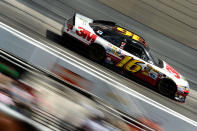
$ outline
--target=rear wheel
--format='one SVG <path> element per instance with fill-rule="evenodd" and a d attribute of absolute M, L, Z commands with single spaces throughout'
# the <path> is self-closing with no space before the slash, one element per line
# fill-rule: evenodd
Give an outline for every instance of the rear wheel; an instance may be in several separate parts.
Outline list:
<path fill-rule="evenodd" d="M 168 79 L 163 79 L 159 81 L 158 85 L 158 89 L 160 93 L 169 97 L 173 99 L 174 99 L 175 95 L 177 90 L 176 85 L 172 80 Z"/>
<path fill-rule="evenodd" d="M 92 59 L 94 61 L 98 62 L 99 63 L 103 63 L 106 57 L 106 52 L 104 48 L 105 47 L 103 47 L 100 45 L 93 43 L 93 44 L 89 46 L 88 54 L 91 60 Z"/>

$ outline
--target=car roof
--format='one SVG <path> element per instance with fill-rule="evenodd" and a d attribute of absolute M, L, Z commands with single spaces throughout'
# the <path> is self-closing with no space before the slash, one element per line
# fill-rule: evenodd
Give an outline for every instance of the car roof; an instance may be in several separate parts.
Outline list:
<path fill-rule="evenodd" d="M 148 43 L 144 40 L 144 38 L 128 30 L 127 30 L 124 28 L 116 25 L 115 27 L 114 25 L 115 30 L 126 36 L 127 36 L 136 41 L 142 44 L 143 46 L 148 47 Z"/>
<path fill-rule="evenodd" d="M 95 26 L 104 27 L 106 29 L 111 29 L 111 31 L 115 31 L 118 32 L 123 35 L 129 37 L 129 38 L 138 42 L 144 46 L 144 47 L 148 47 L 148 43 L 144 40 L 144 38 L 135 33 L 132 32 L 122 27 L 117 25 L 113 22 L 107 21 L 101 21 L 97 22 L 97 21 L 93 23 L 91 23 Z"/>

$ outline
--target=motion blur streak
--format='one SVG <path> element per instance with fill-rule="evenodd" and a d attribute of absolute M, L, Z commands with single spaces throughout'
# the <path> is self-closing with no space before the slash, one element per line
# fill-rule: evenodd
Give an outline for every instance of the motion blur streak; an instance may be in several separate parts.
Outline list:
<path fill-rule="evenodd" d="M 43 14 L 50 17 L 58 22 L 63 23 L 63 19 L 68 17 L 72 12 L 77 10 L 77 12 L 88 15 L 90 17 L 100 19 L 113 20 L 131 29 L 144 36 L 152 45 L 151 45 L 159 57 L 166 59 L 169 63 L 173 65 L 181 71 L 184 75 L 187 74 L 187 77 L 195 82 L 197 77 L 195 77 L 196 71 L 194 70 L 196 66 L 195 58 L 196 54 L 194 51 L 187 48 L 174 41 L 169 39 L 162 35 L 141 24 L 136 22 L 129 18 L 124 16 L 121 14 L 93 0 L 74 1 L 64 0 L 53 0 L 55 1 L 48 0 L 42 1 L 36 0 L 32 0 L 37 3 L 37 5 L 30 3 L 30 1 L 21 0 L 17 0 L 17 2 L 20 2 L 27 6 L 31 7 L 34 11 L 41 12 L 38 14 Z M 33 11 L 27 14 L 25 10 L 20 12 L 16 9 L 14 9 L 14 5 L 16 1 L 12 1 L 13 3 L 12 7 L 10 6 L 1 6 L 1 13 L 6 17 L 2 17 L 1 20 L 6 22 L 12 25 L 18 29 L 20 29 L 32 37 L 44 41 L 42 36 L 45 36 L 45 31 L 52 28 L 50 26 L 43 23 L 39 22 L 41 18 L 35 18 L 29 19 L 30 16 L 34 15 Z M 189 98 L 184 105 L 179 104 L 174 102 L 159 95 L 148 90 L 144 87 L 139 85 L 132 87 L 130 83 L 134 83 L 131 81 L 123 78 L 118 75 L 111 72 L 95 64 L 91 64 L 98 68 L 102 69 L 106 72 L 110 73 L 110 75 L 116 77 L 116 80 L 129 86 L 133 89 L 170 108 L 194 120 L 197 120 L 196 113 L 196 99 L 194 91 L 191 92 L 191 96 L 187 97 Z M 82 60 L 89 64 L 92 63 L 81 57 L 78 55 Z M 194 88 L 197 86 L 193 83 L 190 87 Z M 48 42 L 55 45 L 60 46 L 53 42 Z M 70 51 L 72 55 L 77 55 Z M 50 12 L 54 12 L 51 16 Z M 59 20 L 57 16 L 61 16 Z M 182 54 L 181 53 L 182 51 L 186 51 Z M 175 61 L 174 56 L 177 56 Z M 50 10 L 44 10 L 46 9 L 52 9 Z M 161 52 L 157 52 L 158 49 Z M 65 50 L 69 52 L 66 48 Z M 10 21 L 13 20 L 13 22 Z"/>
<path fill-rule="evenodd" d="M 40 123 L 45 126 L 52 130 L 86 130 L 86 128 L 93 128 L 96 124 L 98 128 L 103 129 L 114 129 L 115 131 L 119 131 L 119 129 L 126 131 L 134 130 L 144 130 L 142 125 L 139 127 L 122 119 L 119 115 L 109 111 L 105 108 L 84 96 L 80 94 L 65 86 L 42 74 L 34 72 L 34 69 L 29 72 L 26 68 L 19 66 L 21 61 L 16 65 L 12 60 L 17 60 L 13 58 L 6 58 L 1 55 L 0 63 L 17 71 L 20 75 L 20 77 L 13 79 L 12 76 L 12 72 L 8 72 L 4 71 L 2 75 L 0 72 L 0 78 L 4 80 L 0 82 L 0 101 L 15 111 L 9 110 L 11 109 L 4 110 L 5 106 L 0 104 L 0 109 L 4 112 L 10 114 L 15 117 L 19 111 L 19 119 L 24 121 L 29 122 L 25 117 L 25 116 L 31 118 L 33 126 L 34 126 L 42 130 L 47 130 L 44 128 L 40 128 L 38 124 L 34 124 L 35 122 Z M 163 130 L 155 123 L 153 123 L 144 117 L 140 119 L 142 123 L 146 124 L 144 120 L 148 121 L 149 123 L 153 124 L 152 127 L 158 130 Z M 7 99 L 2 99 L 2 96 L 9 96 Z M 9 129 L 6 127 L 0 127 L 0 129 Z M 150 127 L 144 128 L 148 130 L 152 130 Z M 18 127 L 16 130 L 23 130 Z M 8 101 L 8 98 L 12 101 L 12 103 Z M 34 96 L 28 98 L 29 95 Z M 23 117 L 20 114 L 24 115 Z M 5 118 L 8 120 L 8 117 Z M 8 76 L 4 75 L 7 74 Z M 93 125 L 89 124 L 92 123 Z"/>
<path fill-rule="evenodd" d="M 77 61 L 77 65 L 73 63 L 70 61 L 73 61 L 73 60 L 69 58 L 70 59 L 69 61 L 65 59 L 63 59 L 69 63 L 72 63 L 72 65 L 75 65 L 76 67 L 81 69 L 87 72 L 93 76 L 98 78 L 98 76 L 99 74 L 99 79 L 106 82 L 107 83 L 112 86 L 116 85 L 115 87 L 120 90 L 126 93 L 136 97 L 137 98 L 156 107 L 161 110 L 179 118 L 195 126 L 197 125 L 196 122 L 174 111 L 152 100 L 131 89 L 130 89 L 122 84 L 117 82 L 110 78 L 106 76 L 99 72 L 92 69 L 91 69 L 85 65 L 84 65 L 76 60 L 75 61 L 76 63 Z M 48 51 L 49 50 L 41 46 L 44 44 L 38 46 L 37 44 L 40 44 L 40 42 L 33 40 L 34 42 L 30 41 L 33 39 L 31 38 L 31 40 L 28 39 L 29 37 L 21 33 L 19 34 L 21 35 L 16 34 L 16 35 L 24 40 L 25 40 L 36 46 L 40 47 L 46 51 Z M 6 28 L 7 26 L 3 24 L 0 24 L 7 30 L 9 30 L 9 32 L 14 33 L 14 34 L 18 32 L 18 31 L 10 27 L 8 27 L 9 29 Z M 50 48 L 50 51 L 54 51 L 54 49 Z M 64 56 L 64 54 L 61 54 L 61 56 Z M 48 48 L 50 47 L 44 46 Z M 81 67 L 85 67 L 85 69 L 83 68 Z M 93 71 L 94 73 L 90 72 Z M 58 54 L 60 54 L 59 51 Z M 96 73 L 97 75 L 95 75 Z M 27 39 L 29 40 L 26 40 Z"/>

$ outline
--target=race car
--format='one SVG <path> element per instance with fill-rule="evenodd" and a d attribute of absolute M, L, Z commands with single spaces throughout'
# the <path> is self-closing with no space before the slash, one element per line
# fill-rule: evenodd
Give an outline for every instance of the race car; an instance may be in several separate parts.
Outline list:
<path fill-rule="evenodd" d="M 115 23 L 110 21 L 96 20 L 87 17 L 77 13 L 70 19 L 65 21 L 65 24 L 62 30 L 62 35 L 69 35 L 78 40 L 82 43 L 86 45 L 88 49 L 87 53 L 90 58 L 95 61 L 101 63 L 105 62 L 106 63 L 117 68 L 117 70 L 121 70 L 124 73 L 138 78 L 150 84 L 154 87 L 156 87 L 159 92 L 171 98 L 181 102 L 185 102 L 186 97 L 189 93 L 189 86 L 188 81 L 173 68 L 170 65 L 163 61 L 155 58 L 153 56 L 147 42 L 140 36 L 124 28 L 119 26 Z"/>

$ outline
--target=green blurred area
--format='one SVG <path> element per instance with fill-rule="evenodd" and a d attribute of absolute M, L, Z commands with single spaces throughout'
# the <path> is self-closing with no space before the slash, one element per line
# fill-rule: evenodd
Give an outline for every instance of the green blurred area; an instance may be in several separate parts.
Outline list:
<path fill-rule="evenodd" d="M 11 67 L 10 67 L 7 65 L 3 63 L 0 63 L 0 72 L 11 77 L 15 79 L 18 79 L 20 75 L 20 73 L 15 69 Z"/>

